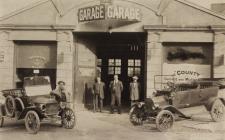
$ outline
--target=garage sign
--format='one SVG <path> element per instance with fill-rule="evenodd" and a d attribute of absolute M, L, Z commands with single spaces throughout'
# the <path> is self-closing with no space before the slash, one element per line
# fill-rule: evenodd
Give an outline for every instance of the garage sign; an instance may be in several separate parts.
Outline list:
<path fill-rule="evenodd" d="M 137 8 L 128 7 L 124 7 L 116 5 L 108 5 L 100 4 L 102 5 L 98 5 L 90 7 L 82 8 L 78 10 L 78 21 L 81 22 L 98 20 L 111 19 L 125 20 L 132 21 L 141 21 L 141 15 L 142 17 L 141 10 Z"/>

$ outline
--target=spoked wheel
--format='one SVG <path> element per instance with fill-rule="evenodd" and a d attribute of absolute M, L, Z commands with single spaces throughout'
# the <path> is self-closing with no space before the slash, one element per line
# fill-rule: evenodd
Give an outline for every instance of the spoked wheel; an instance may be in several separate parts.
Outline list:
<path fill-rule="evenodd" d="M 224 105 L 220 99 L 216 99 L 218 100 L 215 100 L 212 106 L 210 113 L 211 117 L 213 121 L 218 122 L 224 120 L 224 116 L 225 112 Z"/>
<path fill-rule="evenodd" d="M 68 108 L 67 108 L 63 110 L 62 115 L 62 119 L 61 117 L 62 121 L 62 126 L 67 129 L 71 129 L 75 126 L 76 120 L 75 115 L 72 109 Z"/>
<path fill-rule="evenodd" d="M 173 113 L 167 110 L 163 110 L 161 111 L 160 111 L 156 118 L 156 126 L 159 131 L 166 131 L 172 127 L 174 122 L 174 115 L 172 114 Z"/>
<path fill-rule="evenodd" d="M 35 134 L 39 131 L 40 127 L 40 119 L 38 115 L 35 111 L 28 111 L 25 117 L 25 125 L 28 132 L 32 134 Z"/>
<path fill-rule="evenodd" d="M 4 121 L 4 117 L 0 117 L 0 128 L 3 127 Z"/>
<path fill-rule="evenodd" d="M 130 111 L 129 114 L 130 122 L 134 125 L 142 125 L 143 124 L 142 111 L 141 109 L 136 106 L 133 106 Z"/>
<path fill-rule="evenodd" d="M 5 108 L 7 116 L 12 117 L 14 116 L 16 108 L 16 104 L 14 98 L 12 96 L 8 96 L 6 97 Z"/>

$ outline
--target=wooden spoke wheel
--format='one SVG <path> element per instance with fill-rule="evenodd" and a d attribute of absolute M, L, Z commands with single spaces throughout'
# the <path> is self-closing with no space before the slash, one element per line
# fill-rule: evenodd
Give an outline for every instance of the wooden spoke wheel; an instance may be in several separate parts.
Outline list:
<path fill-rule="evenodd" d="M 67 129 L 71 129 L 75 126 L 76 120 L 76 119 L 75 115 L 72 109 L 68 108 L 67 108 L 63 110 L 61 120 L 62 118 L 62 126 Z"/>
<path fill-rule="evenodd" d="M 7 96 L 6 99 L 5 104 L 5 108 L 7 116 L 12 117 L 13 117 L 15 113 L 16 107 L 15 99 L 11 96 Z"/>
<path fill-rule="evenodd" d="M 172 128 L 174 121 L 174 115 L 172 114 L 173 113 L 167 110 L 163 110 L 161 111 L 160 111 L 156 118 L 156 126 L 159 131 L 166 131 L 171 128 Z"/>
<path fill-rule="evenodd" d="M 40 119 L 38 115 L 35 111 L 28 111 L 25 117 L 25 126 L 28 132 L 32 134 L 35 134 L 39 131 L 40 127 Z"/>
<path fill-rule="evenodd" d="M 142 125 L 143 123 L 143 121 L 141 109 L 136 106 L 133 106 L 130 111 L 129 113 L 129 117 L 130 121 L 133 125 Z"/>
<path fill-rule="evenodd" d="M 213 121 L 218 122 L 224 120 L 225 110 L 224 105 L 220 99 L 216 99 L 218 100 L 215 100 L 212 106 L 210 113 L 211 117 Z"/>

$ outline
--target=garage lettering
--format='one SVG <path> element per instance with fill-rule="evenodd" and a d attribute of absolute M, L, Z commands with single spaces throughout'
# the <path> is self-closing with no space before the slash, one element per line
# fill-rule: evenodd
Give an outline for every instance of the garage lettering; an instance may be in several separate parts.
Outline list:
<path fill-rule="evenodd" d="M 88 7 L 79 9 L 78 12 L 78 18 L 79 22 L 89 21 L 103 19 L 118 19 L 125 20 L 140 21 L 141 19 L 141 10 L 137 8 L 124 7 L 120 6 L 112 5 L 104 6 L 106 5 L 95 5 L 97 6 Z"/>
<path fill-rule="evenodd" d="M 85 21 L 95 20 L 104 19 L 105 17 L 105 6 L 103 5 L 99 5 L 91 7 L 90 7 L 79 9 L 78 14 L 78 18 L 80 22 Z"/>
<path fill-rule="evenodd" d="M 108 18 L 116 19 L 120 19 L 135 20 L 139 21 L 141 20 L 141 16 L 140 9 L 134 8 L 126 8 L 119 6 L 108 6 L 107 15 Z"/>

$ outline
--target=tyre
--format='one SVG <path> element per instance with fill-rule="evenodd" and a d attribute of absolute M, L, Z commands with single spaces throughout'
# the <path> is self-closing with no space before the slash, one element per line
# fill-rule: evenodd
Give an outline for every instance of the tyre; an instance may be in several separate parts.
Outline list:
<path fill-rule="evenodd" d="M 218 100 L 215 100 L 212 106 L 210 113 L 211 117 L 213 121 L 218 122 L 224 120 L 224 113 L 225 115 L 224 105 L 220 99 L 216 99 Z"/>
<path fill-rule="evenodd" d="M 16 106 L 15 99 L 11 96 L 7 96 L 6 99 L 5 103 L 5 107 L 6 115 L 9 117 L 13 117 L 15 114 Z"/>
<path fill-rule="evenodd" d="M 74 128 L 76 122 L 76 118 L 74 113 L 72 109 L 68 108 L 67 108 L 63 110 L 61 118 L 62 120 L 62 126 L 67 129 L 71 129 Z"/>
<path fill-rule="evenodd" d="M 4 117 L 0 117 L 0 128 L 2 128 L 4 123 Z"/>
<path fill-rule="evenodd" d="M 172 128 L 174 121 L 174 117 L 173 113 L 167 110 L 164 110 L 160 111 L 156 117 L 156 126 L 159 131 L 166 131 L 171 128 Z"/>
<path fill-rule="evenodd" d="M 35 134 L 39 131 L 40 127 L 40 119 L 38 115 L 35 111 L 28 111 L 25 117 L 25 126 L 28 132 L 32 134 Z"/>
<path fill-rule="evenodd" d="M 136 106 L 133 106 L 130 111 L 129 113 L 129 117 L 130 121 L 133 125 L 142 125 L 143 124 L 142 111 L 141 109 Z"/>

